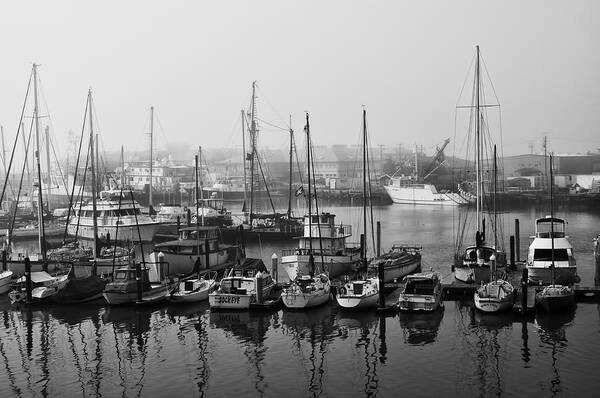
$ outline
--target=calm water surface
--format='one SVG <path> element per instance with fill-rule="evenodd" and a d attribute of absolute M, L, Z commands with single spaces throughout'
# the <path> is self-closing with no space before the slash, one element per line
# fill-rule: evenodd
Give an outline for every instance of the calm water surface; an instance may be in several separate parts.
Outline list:
<path fill-rule="evenodd" d="M 13 308 L 5 296 L 0 298 L 0 397 L 58 396 L 203 396 L 396 396 L 400 394 L 414 396 L 595 396 L 600 389 L 600 379 L 596 375 L 600 362 L 600 303 L 579 303 L 574 311 L 558 315 L 539 314 L 524 318 L 511 315 L 483 315 L 474 310 L 472 301 L 447 301 L 443 312 L 424 315 L 401 314 L 382 318 L 370 313 L 348 313 L 331 304 L 304 312 L 277 311 L 258 314 L 243 312 L 210 312 L 207 303 L 189 306 L 165 305 L 147 308 L 109 307 L 102 305 L 59 306 L 37 309 Z M 375 217 L 382 220 L 382 246 L 388 248 L 395 242 L 423 244 L 423 267 L 431 267 L 447 275 L 450 271 L 454 234 L 453 209 L 439 209 L 390 206 L 375 210 Z M 576 251 L 579 272 L 583 284 L 593 284 L 595 270 L 591 240 L 600 230 L 600 213 L 571 211 L 558 213 L 569 221 L 569 234 Z M 505 233 L 511 235 L 514 217 L 521 220 L 521 258 L 525 257 L 534 218 L 540 215 L 533 209 L 515 211 L 505 216 Z M 272 252 L 279 253 L 283 247 L 261 243 L 248 249 L 248 255 L 260 256 L 269 262 Z M 358 225 L 357 208 L 329 208 L 343 222 Z"/>

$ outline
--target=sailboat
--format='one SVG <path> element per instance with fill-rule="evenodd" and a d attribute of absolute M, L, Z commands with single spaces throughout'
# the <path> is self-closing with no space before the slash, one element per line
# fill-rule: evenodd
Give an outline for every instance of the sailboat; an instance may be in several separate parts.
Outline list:
<path fill-rule="evenodd" d="M 556 277 L 556 268 L 555 261 L 557 254 L 555 251 L 555 238 L 565 238 L 560 232 L 555 236 L 554 223 L 554 213 L 553 190 L 554 181 L 553 178 L 553 156 L 550 154 L 550 208 L 551 212 L 550 219 L 550 231 L 549 236 L 551 243 L 550 262 L 550 269 L 551 285 L 544 287 L 541 291 L 536 294 L 536 304 L 548 312 L 562 311 L 571 308 L 575 305 L 575 293 L 572 286 L 558 284 Z"/>
<path fill-rule="evenodd" d="M 316 189 L 313 194 L 314 169 L 311 163 L 312 155 L 312 147 L 310 134 L 309 117 L 307 113 L 305 127 L 307 144 L 308 192 L 307 202 L 309 211 L 304 217 L 304 235 L 298 238 L 298 246 L 294 249 L 284 249 L 282 253 L 281 262 L 290 280 L 295 280 L 300 275 L 311 275 L 315 266 L 328 273 L 329 277 L 333 278 L 356 271 L 360 263 L 360 248 L 346 246 L 346 239 L 352 236 L 352 229 L 350 225 L 335 225 L 335 215 L 327 212 L 319 213 Z M 312 204 L 314 199 L 316 209 L 313 213 Z"/>
<path fill-rule="evenodd" d="M 515 290 L 511 283 L 504 279 L 498 277 L 498 273 L 496 267 L 496 259 L 493 253 L 490 259 L 490 281 L 482 285 L 474 292 L 474 301 L 476 309 L 486 312 L 499 312 L 512 308 L 514 300 Z M 496 202 L 497 180 L 497 166 L 496 147 L 494 144 L 494 203 L 493 207 L 494 215 L 494 223 L 496 220 Z"/>
<path fill-rule="evenodd" d="M 469 209 L 465 208 L 462 214 L 463 218 L 459 223 L 459 232 L 457 236 L 453 270 L 456 280 L 467 283 L 475 283 L 486 282 L 490 280 L 490 268 L 493 257 L 496 267 L 500 268 L 506 265 L 506 253 L 495 245 L 486 244 L 486 227 L 484 209 L 484 177 L 486 173 L 483 168 L 484 144 L 490 138 L 485 136 L 487 125 L 484 119 L 484 110 L 490 106 L 500 106 L 495 104 L 483 104 L 483 83 L 481 79 L 481 60 L 479 46 L 476 46 L 475 79 L 473 90 L 474 104 L 467 107 L 471 109 L 471 121 L 470 125 L 474 125 L 475 161 L 475 200 L 476 204 L 475 225 L 475 244 L 464 247 L 463 239 L 468 232 Z M 498 236 L 496 230 L 497 226 L 495 221 L 492 226 L 494 230 L 494 236 Z"/>

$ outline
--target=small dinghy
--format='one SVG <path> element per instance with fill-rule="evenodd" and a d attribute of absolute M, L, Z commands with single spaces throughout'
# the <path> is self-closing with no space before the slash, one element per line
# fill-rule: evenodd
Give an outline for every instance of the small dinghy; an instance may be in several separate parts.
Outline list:
<path fill-rule="evenodd" d="M 478 288 L 474 294 L 474 299 L 475 307 L 480 311 L 493 313 L 508 310 L 512 308 L 514 300 L 514 287 L 507 281 L 502 279 L 498 279 L 482 285 Z"/>
<path fill-rule="evenodd" d="M 217 272 L 213 271 L 206 274 L 200 275 L 198 274 L 179 281 L 178 285 L 168 298 L 169 301 L 175 303 L 192 303 L 207 300 L 210 293 L 218 288 L 217 276 Z"/>

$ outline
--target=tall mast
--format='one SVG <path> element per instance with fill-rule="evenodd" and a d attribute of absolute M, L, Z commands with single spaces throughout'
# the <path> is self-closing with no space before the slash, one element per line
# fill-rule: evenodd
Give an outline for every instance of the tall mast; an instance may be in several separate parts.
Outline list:
<path fill-rule="evenodd" d="M 255 108 L 256 110 L 255 101 L 255 92 L 256 84 L 255 80 L 252 84 L 251 114 L 250 134 L 251 154 L 251 162 L 250 171 L 251 175 L 250 194 L 250 226 L 252 223 L 252 218 L 254 209 L 254 205 L 253 201 L 254 197 L 254 166 L 256 154 L 256 137 L 257 131 L 256 131 Z"/>
<path fill-rule="evenodd" d="M 367 244 L 367 204 L 366 206 L 367 198 L 367 166 L 366 162 L 367 156 L 367 146 L 366 113 L 366 109 L 363 108 L 363 199 L 363 243 L 364 247 L 362 249 L 363 259 L 363 266 L 367 265 L 366 264 L 366 260 L 367 256 L 366 252 Z"/>
<path fill-rule="evenodd" d="M 50 212 L 50 202 L 52 190 L 51 175 L 50 168 L 51 164 L 50 155 L 50 145 L 49 126 L 46 126 L 45 129 L 46 150 L 47 172 L 47 195 L 48 193 L 47 200 L 48 209 Z"/>
<path fill-rule="evenodd" d="M 121 187 L 122 189 L 125 185 L 125 176 L 124 157 L 124 149 L 122 144 L 121 149 Z"/>
<path fill-rule="evenodd" d="M 553 156 L 551 153 L 550 156 L 549 162 L 550 168 L 550 182 L 549 180 L 550 188 L 550 196 L 551 230 L 551 277 L 552 285 L 556 284 L 555 283 L 555 264 L 554 241 L 554 216 L 553 193 Z"/>
<path fill-rule="evenodd" d="M 247 202 L 247 179 L 246 160 L 247 153 L 246 155 L 245 138 L 245 113 L 243 109 L 241 111 L 242 139 L 243 157 L 242 167 L 243 165 L 244 185 L 244 209 L 246 208 Z"/>
<path fill-rule="evenodd" d="M 480 147 L 481 143 L 480 134 L 480 54 L 479 47 L 477 44 L 476 49 L 476 60 L 475 71 L 476 75 L 475 86 L 476 94 L 475 92 L 476 108 L 476 121 L 475 125 L 476 131 L 476 188 L 477 192 L 476 207 L 477 227 L 477 231 L 480 231 L 482 221 L 481 218 L 481 209 L 482 197 L 481 182 Z"/>
<path fill-rule="evenodd" d="M 2 155 L 3 167 L 4 175 L 7 176 L 6 159 L 6 153 L 4 135 L 4 130 L 2 125 L 0 125 L 0 133 L 2 148 Z"/>
<path fill-rule="evenodd" d="M 199 188 L 198 179 L 198 155 L 195 155 L 195 165 L 194 169 L 195 177 L 194 182 L 195 180 L 195 193 L 194 198 L 196 218 L 196 227 L 198 227 L 200 219 L 199 218 L 198 204 L 199 204 L 198 200 L 199 196 L 198 192 Z"/>
<path fill-rule="evenodd" d="M 415 180 L 418 181 L 419 179 L 418 162 L 418 148 L 416 142 L 415 145 Z"/>
<path fill-rule="evenodd" d="M 91 160 L 92 192 L 92 203 L 93 225 L 93 250 L 95 259 L 99 256 L 98 234 L 97 221 L 97 189 L 95 155 L 95 139 L 93 128 L 93 116 L 92 97 L 91 88 L 88 92 L 89 119 L 90 141 L 90 150 L 89 155 Z M 113 237 L 116 241 L 117 236 Z"/>
<path fill-rule="evenodd" d="M 95 135 L 95 148 L 96 170 L 96 192 L 100 192 L 102 188 L 101 177 L 100 167 L 99 150 L 99 135 L 97 132 Z"/>
<path fill-rule="evenodd" d="M 291 114 L 290 117 L 290 124 L 289 131 L 290 135 L 289 154 L 289 173 L 288 204 L 288 208 L 287 213 L 288 219 L 291 219 L 292 205 L 292 188 L 293 160 L 293 130 L 291 127 Z"/>
<path fill-rule="evenodd" d="M 36 145 L 35 154 L 36 165 L 37 169 L 38 187 L 37 215 L 38 221 L 38 238 L 39 249 L 42 254 L 44 265 L 46 262 L 46 256 L 44 244 L 45 242 L 43 218 L 42 184 L 41 177 L 40 154 L 39 129 L 39 117 L 38 98 L 37 69 L 38 65 L 33 64 L 34 94 L 34 110 L 35 132 Z"/>
<path fill-rule="evenodd" d="M 309 115 L 307 111 L 306 116 L 306 127 L 305 125 L 307 148 L 307 159 L 308 181 L 308 207 L 309 229 L 309 253 L 312 254 L 312 209 L 311 186 L 311 147 L 310 138 Z"/>
<path fill-rule="evenodd" d="M 202 206 L 201 223 L 203 227 L 205 224 L 205 220 L 204 216 L 205 210 L 203 194 L 203 190 L 202 169 L 202 149 L 200 145 L 199 148 L 199 158 L 198 171 L 199 187 L 200 199 L 200 203 Z"/>
<path fill-rule="evenodd" d="M 155 107 L 151 106 L 150 111 L 150 145 L 149 168 L 149 175 L 150 179 L 149 186 L 149 206 L 152 207 L 153 203 L 152 197 L 153 171 L 153 130 L 154 112 L 154 108 Z"/>
<path fill-rule="evenodd" d="M 494 240 L 494 248 L 498 251 L 497 238 L 497 209 L 496 205 L 497 187 L 497 156 L 496 145 L 494 145 L 493 151 L 494 158 L 493 171 L 494 175 L 493 186 L 494 193 L 493 200 L 493 214 L 494 220 L 493 218 Z"/>

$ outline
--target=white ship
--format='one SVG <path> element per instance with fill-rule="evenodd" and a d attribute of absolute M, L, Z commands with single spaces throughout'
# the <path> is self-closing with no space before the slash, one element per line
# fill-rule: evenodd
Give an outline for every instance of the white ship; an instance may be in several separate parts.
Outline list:
<path fill-rule="evenodd" d="M 456 206 L 468 204 L 470 200 L 458 193 L 443 191 L 439 192 L 434 184 L 416 183 L 402 177 L 391 179 L 389 184 L 384 187 L 393 202 L 400 204 L 426 205 L 447 206 Z"/>
<path fill-rule="evenodd" d="M 140 205 L 123 191 L 121 199 L 121 191 L 117 190 L 110 191 L 102 191 L 96 205 L 98 232 L 98 238 L 122 241 L 139 241 L 141 235 L 141 240 L 145 242 L 152 241 L 161 223 L 152 220 L 149 216 L 141 213 Z M 68 235 L 77 236 L 84 239 L 94 239 L 93 213 L 93 204 L 79 205 L 74 217 L 70 221 L 68 227 Z"/>

